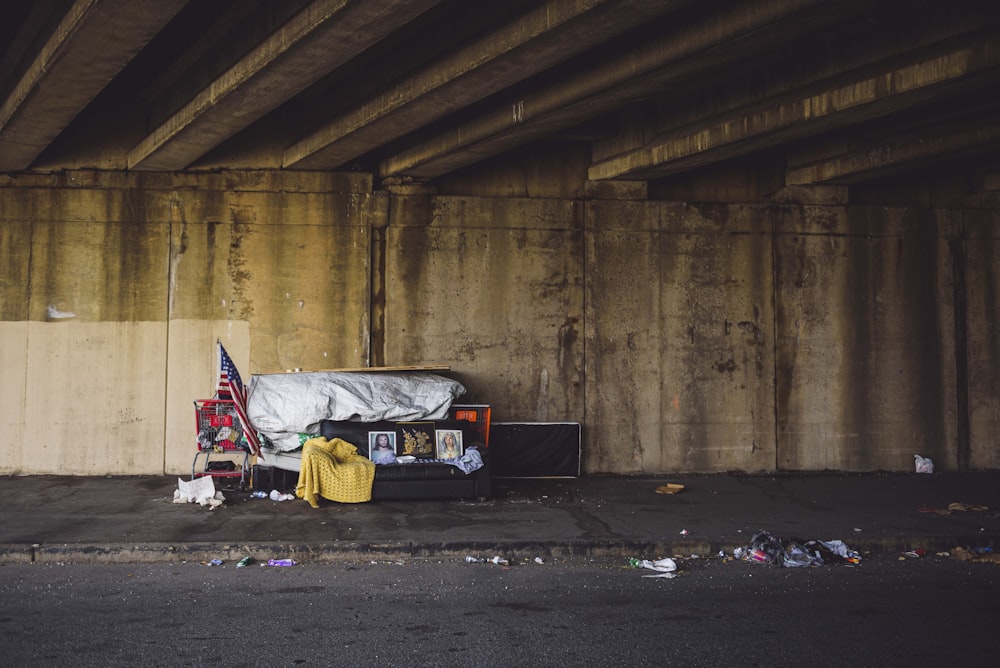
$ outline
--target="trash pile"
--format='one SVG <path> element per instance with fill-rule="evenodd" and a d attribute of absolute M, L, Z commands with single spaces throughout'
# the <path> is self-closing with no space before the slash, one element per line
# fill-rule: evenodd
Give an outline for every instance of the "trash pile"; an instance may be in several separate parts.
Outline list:
<path fill-rule="evenodd" d="M 178 477 L 178 487 L 174 493 L 173 503 L 195 503 L 213 509 L 225 503 L 225 498 L 222 492 L 216 491 L 212 477 L 205 476 L 196 478 L 189 482 Z"/>
<path fill-rule="evenodd" d="M 489 559 L 478 557 L 472 555 L 468 555 L 464 558 L 466 563 L 491 563 L 497 565 L 509 565 L 510 561 L 497 555 Z M 535 559 L 540 563 L 542 562 Z"/>
<path fill-rule="evenodd" d="M 850 549 L 842 540 L 832 540 L 828 541 L 814 540 L 802 541 L 795 539 L 785 542 L 780 540 L 768 532 L 761 530 L 752 535 L 750 546 L 735 548 L 733 556 L 737 559 L 762 563 L 780 567 L 813 567 L 828 564 L 844 563 L 859 564 L 862 558 L 857 551 Z"/>
<path fill-rule="evenodd" d="M 261 490 L 258 490 L 251 493 L 251 497 L 261 499 L 269 498 L 270 500 L 279 502 L 295 500 L 295 495 L 290 493 L 283 493 L 273 488 L 269 494 Z"/>
<path fill-rule="evenodd" d="M 299 563 L 293 559 L 288 558 L 276 559 L 272 558 L 260 564 L 261 566 L 280 567 L 288 567 L 297 565 Z M 245 556 L 236 563 L 236 568 L 242 568 L 257 563 L 253 557 Z M 202 563 L 208 566 L 223 566 L 225 562 L 221 559 L 216 558 Z"/>

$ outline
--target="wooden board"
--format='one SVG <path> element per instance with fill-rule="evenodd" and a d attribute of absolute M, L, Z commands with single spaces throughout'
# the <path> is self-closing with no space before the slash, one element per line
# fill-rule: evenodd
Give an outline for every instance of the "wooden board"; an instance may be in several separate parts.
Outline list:
<path fill-rule="evenodd" d="M 294 373 L 337 372 L 401 372 L 410 371 L 431 372 L 450 371 L 450 365 L 418 365 L 414 366 L 395 366 L 352 368 L 327 369 L 305 370 L 300 369 L 281 371 L 274 371 L 255 374 L 253 375 L 272 375 Z"/>

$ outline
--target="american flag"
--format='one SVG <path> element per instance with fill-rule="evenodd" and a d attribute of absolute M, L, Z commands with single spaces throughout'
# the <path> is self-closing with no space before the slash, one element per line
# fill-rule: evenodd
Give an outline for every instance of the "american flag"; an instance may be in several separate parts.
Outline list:
<path fill-rule="evenodd" d="M 225 349 L 219 340 L 218 344 L 220 359 L 220 373 L 217 393 L 220 399 L 231 397 L 235 409 L 250 447 L 251 453 L 260 457 L 260 442 L 254 429 L 247 417 L 247 394 L 240 375 L 235 365 Z"/>

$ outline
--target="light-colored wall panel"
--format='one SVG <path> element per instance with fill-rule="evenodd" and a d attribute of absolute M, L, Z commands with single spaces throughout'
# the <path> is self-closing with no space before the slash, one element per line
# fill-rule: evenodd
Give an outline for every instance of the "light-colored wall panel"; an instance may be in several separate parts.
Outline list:
<path fill-rule="evenodd" d="M 165 322 L 83 322 L 71 320 L 57 323 L 31 322 L 28 327 L 27 364 L 21 473 L 88 475 L 121 474 L 154 474 L 163 472 L 163 437 L 165 394 L 166 326 Z"/>
<path fill-rule="evenodd" d="M 27 354 L 28 330 L 28 321 L 5 322 L 0 320 L 0 403 L 0 474 L 22 473 L 23 462 L 25 455 L 25 421 L 26 400 L 25 393 L 28 374 Z"/>

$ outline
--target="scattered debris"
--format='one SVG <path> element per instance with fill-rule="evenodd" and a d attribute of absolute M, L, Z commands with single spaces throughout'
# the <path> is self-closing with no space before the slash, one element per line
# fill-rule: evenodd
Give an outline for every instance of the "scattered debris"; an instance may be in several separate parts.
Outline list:
<path fill-rule="evenodd" d="M 819 566 L 828 563 L 844 562 L 854 564 L 860 563 L 861 555 L 839 540 L 822 541 L 816 540 L 800 541 L 796 539 L 786 542 L 780 540 L 768 532 L 762 530 L 754 533 L 749 546 L 736 548 L 732 554 L 735 559 L 753 561 L 781 567 Z"/>
<path fill-rule="evenodd" d="M 679 531 L 680 535 L 688 535 L 691 533 L 686 529 Z"/>
<path fill-rule="evenodd" d="M 498 565 L 509 565 L 510 561 L 497 555 L 489 559 L 481 558 L 470 555 L 467 555 L 464 560 L 468 563 L 492 563 Z M 535 562 L 541 563 L 537 557 Z"/>
<path fill-rule="evenodd" d="M 544 564 L 543 558 L 535 556 L 534 561 L 537 564 Z"/>
<path fill-rule="evenodd" d="M 964 503 L 954 502 L 948 505 L 947 509 L 950 511 L 972 511 L 981 512 L 988 511 L 989 507 L 981 505 L 973 505 Z"/>
<path fill-rule="evenodd" d="M 237 568 L 248 566 L 254 562 L 253 558 L 249 556 L 246 556 L 239 561 L 236 565 Z"/>
<path fill-rule="evenodd" d="M 208 562 L 207 563 L 208 566 L 219 566 L 223 565 L 223 561 L 219 559 L 213 559 Z"/>
<path fill-rule="evenodd" d="M 922 457 L 918 454 L 914 454 L 915 464 L 915 473 L 934 473 L 934 466 L 933 461 L 929 458 Z"/>
<path fill-rule="evenodd" d="M 296 499 L 294 494 L 288 493 L 283 494 L 277 490 L 271 490 L 269 497 L 272 501 L 287 501 Z"/>
<path fill-rule="evenodd" d="M 268 566 L 287 567 L 294 566 L 298 563 L 291 559 L 269 559 L 267 563 Z"/>
<path fill-rule="evenodd" d="M 970 548 L 955 547 L 951 551 L 952 558 L 961 561 L 965 561 L 989 563 L 995 563 L 1000 564 L 1000 554 L 993 552 L 992 548 L 988 547 Z"/>
<path fill-rule="evenodd" d="M 970 504 L 958 502 L 952 502 L 945 509 L 928 507 L 926 506 L 918 508 L 918 512 L 929 513 L 941 516 L 946 516 L 950 515 L 954 512 L 964 512 L 968 511 L 979 512 L 983 512 L 991 510 L 988 506 Z"/>

